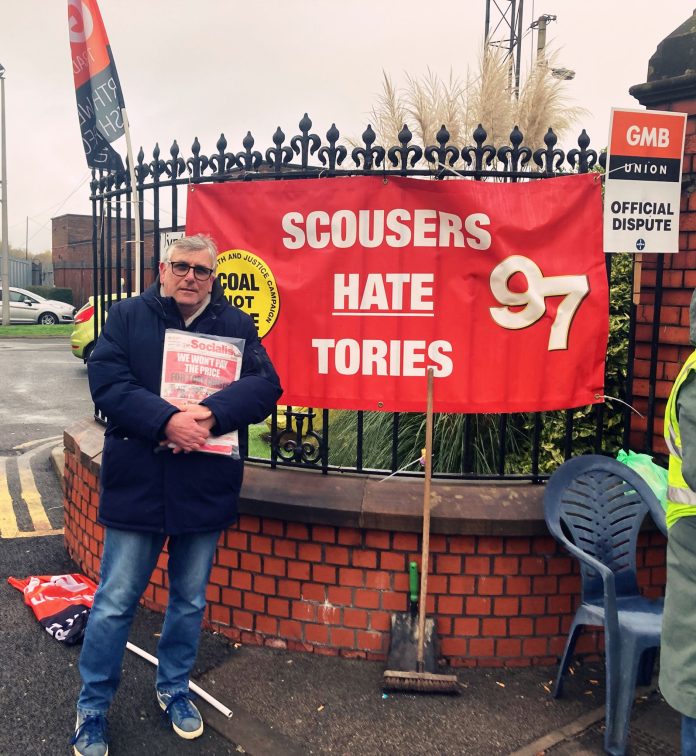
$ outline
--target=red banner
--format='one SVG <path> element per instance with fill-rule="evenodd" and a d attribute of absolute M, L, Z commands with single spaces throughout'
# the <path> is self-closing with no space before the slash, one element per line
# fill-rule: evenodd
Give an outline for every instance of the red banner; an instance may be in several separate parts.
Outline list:
<path fill-rule="evenodd" d="M 252 314 L 285 386 L 284 402 L 300 406 L 393 411 L 424 411 L 427 367 L 434 367 L 436 412 L 508 412 L 553 410 L 601 402 L 608 325 L 608 295 L 603 253 L 600 184 L 592 174 L 513 184 L 456 180 L 437 181 L 370 177 L 200 185 L 191 188 L 188 198 L 186 233 L 210 233 L 220 249 L 217 274 L 230 302 Z"/>

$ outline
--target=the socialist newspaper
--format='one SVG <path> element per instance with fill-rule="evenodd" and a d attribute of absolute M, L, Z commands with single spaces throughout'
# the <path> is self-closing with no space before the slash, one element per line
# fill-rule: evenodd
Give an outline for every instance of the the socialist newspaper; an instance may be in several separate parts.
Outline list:
<path fill-rule="evenodd" d="M 212 394 L 228 386 L 239 378 L 245 339 L 198 334 L 174 329 L 166 329 L 165 336 L 161 388 L 160 393 L 162 397 L 179 408 L 192 404 L 197 404 Z M 239 458 L 239 443 L 237 430 L 218 436 L 210 436 L 200 451 Z"/>

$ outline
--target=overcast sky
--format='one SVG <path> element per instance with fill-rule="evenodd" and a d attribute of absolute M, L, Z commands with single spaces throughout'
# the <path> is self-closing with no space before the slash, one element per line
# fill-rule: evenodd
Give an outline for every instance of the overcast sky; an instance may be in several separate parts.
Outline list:
<path fill-rule="evenodd" d="M 407 72 L 418 77 L 429 69 L 446 78 L 451 70 L 464 79 L 468 68 L 475 69 L 484 34 L 485 0 L 439 0 L 433 3 L 411 0 L 212 0 L 98 0 L 123 89 L 135 152 L 142 145 L 148 157 L 157 141 L 166 157 L 175 138 L 187 158 L 196 135 L 208 155 L 223 131 L 232 150 L 240 151 L 242 138 L 250 129 L 259 148 L 267 149 L 277 125 L 292 137 L 304 112 L 310 113 L 315 131 L 323 136 L 334 121 L 343 135 L 361 134 L 380 88 L 383 68 L 399 83 Z M 7 190 L 10 244 L 23 249 L 27 234 L 30 253 L 50 248 L 51 218 L 66 213 L 90 213 L 88 174 L 78 126 L 68 39 L 67 0 L 5 1 L 0 16 L 0 63 L 6 67 Z M 525 0 L 525 28 L 542 13 L 558 15 L 547 31 L 547 45 L 559 50 L 558 64 L 577 72 L 567 91 L 572 99 L 591 113 L 577 125 L 587 129 L 595 148 L 606 147 L 611 106 L 641 108 L 628 93 L 629 86 L 646 81 L 648 61 L 660 41 L 691 16 L 695 0 Z M 536 47 L 536 35 L 529 34 L 523 40 L 523 59 L 529 61 Z M 497 0 L 499 7 L 508 7 L 508 0 Z"/>

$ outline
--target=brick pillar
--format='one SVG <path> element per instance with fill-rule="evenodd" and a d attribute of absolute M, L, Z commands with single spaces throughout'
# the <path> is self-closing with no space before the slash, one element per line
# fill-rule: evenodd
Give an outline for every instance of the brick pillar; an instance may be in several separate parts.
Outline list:
<path fill-rule="evenodd" d="M 634 405 L 643 415 L 648 415 L 651 387 L 654 392 L 654 421 L 651 435 L 650 420 L 632 415 L 630 445 L 634 450 L 665 454 L 667 450 L 662 436 L 665 405 L 672 384 L 683 362 L 690 353 L 689 330 L 689 304 L 696 282 L 696 168 L 696 12 L 659 44 L 649 62 L 647 82 L 631 87 L 630 92 L 646 109 L 688 113 L 682 181 L 679 254 L 663 256 L 662 296 L 656 354 L 656 365 L 652 364 L 654 334 L 656 286 L 659 254 L 644 254 L 640 288 L 640 303 L 637 310 L 636 341 L 634 364 Z"/>

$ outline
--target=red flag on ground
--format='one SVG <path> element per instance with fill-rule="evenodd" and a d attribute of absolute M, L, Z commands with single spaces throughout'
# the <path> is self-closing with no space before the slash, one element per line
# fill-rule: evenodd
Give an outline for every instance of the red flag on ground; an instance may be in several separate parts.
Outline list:
<path fill-rule="evenodd" d="M 52 576 L 32 576 L 24 578 L 8 577 L 8 583 L 24 593 L 24 603 L 31 607 L 35 615 L 46 631 L 59 641 L 72 645 L 80 642 L 83 638 L 88 616 L 92 606 L 97 585 L 87 577 L 79 574 L 67 574 Z"/>
<path fill-rule="evenodd" d="M 107 170 L 123 170 L 122 157 L 109 145 L 125 134 L 122 110 L 125 106 L 118 76 L 106 33 L 96 0 L 68 0 L 68 13 L 71 53 L 79 120 L 87 162 L 90 167 Z"/>

